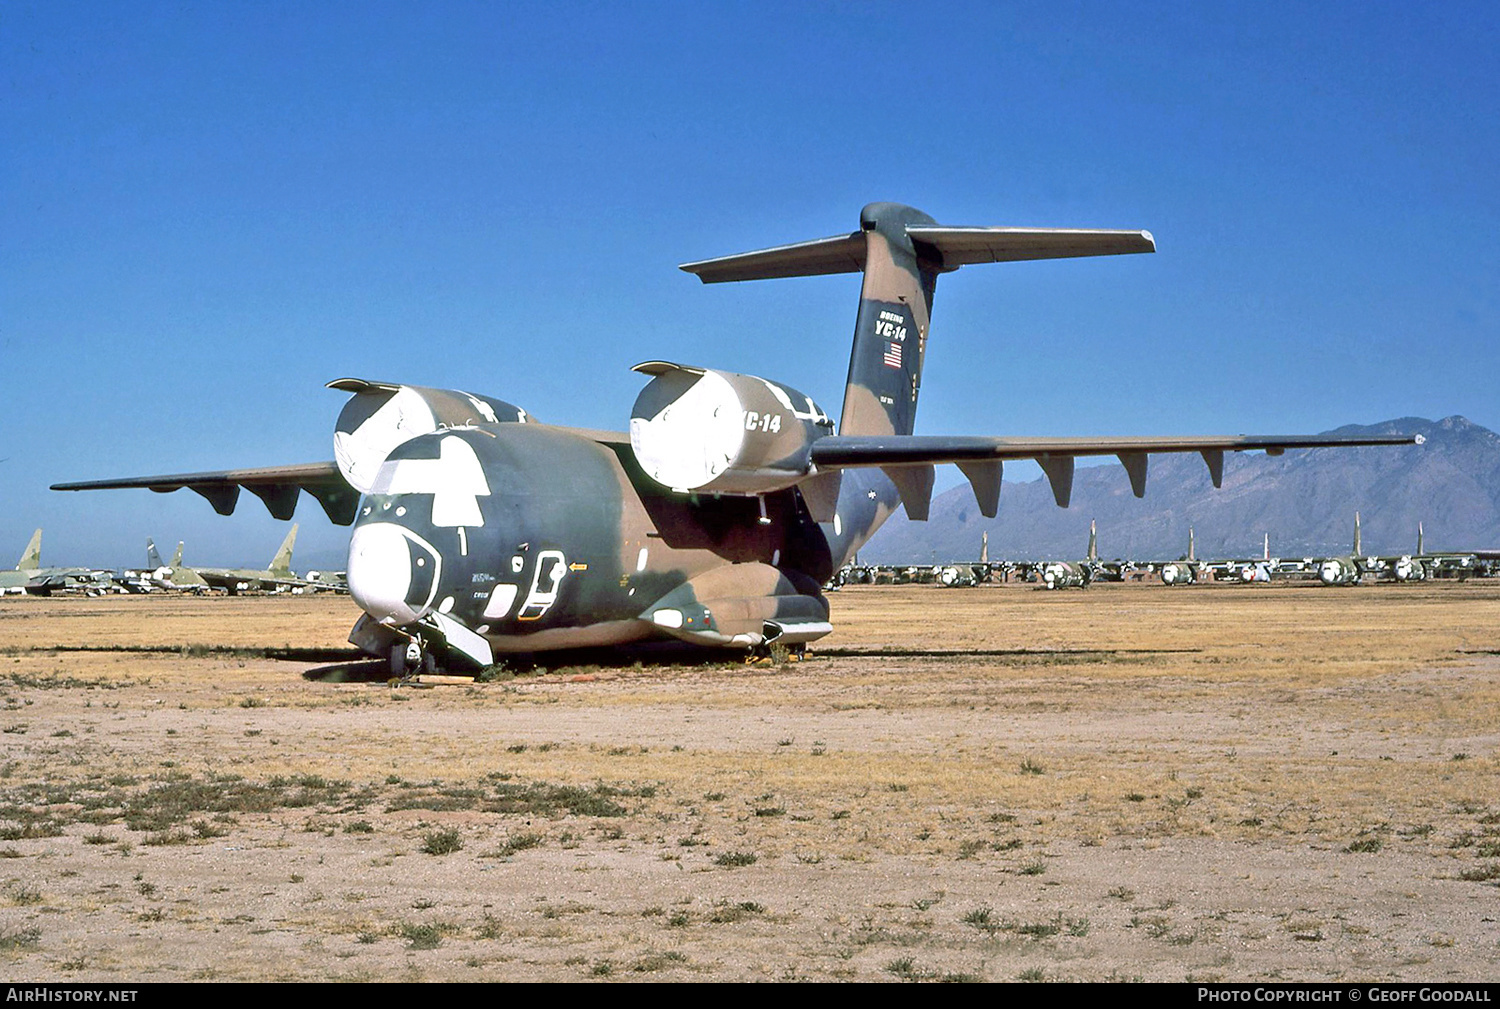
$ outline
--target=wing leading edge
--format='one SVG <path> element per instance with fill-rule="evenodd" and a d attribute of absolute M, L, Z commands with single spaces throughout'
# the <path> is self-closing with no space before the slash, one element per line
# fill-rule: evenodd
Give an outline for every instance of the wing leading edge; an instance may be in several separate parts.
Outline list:
<path fill-rule="evenodd" d="M 292 517 L 300 492 L 305 491 L 317 500 L 334 524 L 352 525 L 357 510 L 359 493 L 347 483 L 334 461 L 298 465 L 62 483 L 52 485 L 51 490 L 66 491 L 143 488 L 164 494 L 186 487 L 207 499 L 219 514 L 228 515 L 234 511 L 242 487 L 259 497 L 273 516 L 284 521 Z"/>
<path fill-rule="evenodd" d="M 1066 508 L 1070 500 L 1076 457 L 1116 455 L 1127 470 L 1134 495 L 1144 497 L 1149 454 L 1197 452 L 1205 459 L 1215 488 L 1222 484 L 1224 452 L 1259 450 L 1275 456 L 1291 449 L 1422 444 L 1421 435 L 1317 436 L 1248 435 L 1193 437 L 1041 438 L 894 435 L 888 436 L 828 436 L 811 445 L 811 462 L 822 471 L 856 467 L 882 467 L 898 487 L 910 518 L 926 518 L 932 483 L 931 466 L 941 463 L 955 463 L 969 480 L 983 515 L 996 515 L 1004 460 L 1035 459 L 1049 479 L 1057 505 Z"/>

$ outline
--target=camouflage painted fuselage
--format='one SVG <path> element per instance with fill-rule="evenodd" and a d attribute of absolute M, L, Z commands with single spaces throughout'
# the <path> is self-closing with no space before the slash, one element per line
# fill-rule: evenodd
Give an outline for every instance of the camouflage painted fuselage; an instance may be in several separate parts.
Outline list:
<path fill-rule="evenodd" d="M 354 599 L 380 624 L 403 627 L 429 620 L 454 645 L 466 629 L 483 637 L 496 653 L 614 644 L 665 634 L 705 644 L 750 644 L 765 633 L 768 620 L 792 641 L 812 631 L 827 633 L 827 605 L 818 588 L 837 567 L 827 536 L 793 489 L 764 496 L 765 522 L 756 497 L 676 494 L 658 486 L 639 470 L 626 437 L 530 423 L 498 423 L 448 429 L 414 438 L 393 450 L 389 466 L 438 466 L 471 453 L 479 468 L 444 482 L 435 493 L 368 493 L 361 502 L 351 543 L 348 577 Z"/>

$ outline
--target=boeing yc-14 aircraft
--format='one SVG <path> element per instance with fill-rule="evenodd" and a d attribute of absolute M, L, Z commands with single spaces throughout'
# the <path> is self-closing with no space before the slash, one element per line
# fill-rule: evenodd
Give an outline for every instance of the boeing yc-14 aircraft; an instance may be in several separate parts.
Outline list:
<path fill-rule="evenodd" d="M 57 484 L 55 490 L 190 487 L 226 516 L 247 488 L 279 519 L 289 519 L 303 490 L 316 498 L 335 523 L 353 526 L 347 568 L 350 594 L 364 611 L 349 639 L 373 655 L 390 657 L 393 671 L 486 666 L 499 655 L 673 638 L 708 646 L 762 650 L 775 641 L 797 648 L 830 632 L 829 608 L 820 588 L 901 505 L 913 520 L 926 520 L 936 464 L 954 462 L 968 479 L 983 515 L 996 516 L 1005 460 L 1032 459 L 1042 466 L 1059 507 L 1069 503 L 1076 457 L 1117 455 L 1137 496 L 1144 495 L 1150 453 L 1199 452 L 1219 486 L 1225 452 L 1413 443 L 1409 436 L 1007 437 L 914 434 L 935 284 L 940 275 L 972 264 L 1154 252 L 1154 239 L 1146 231 L 944 226 L 909 206 L 876 202 L 862 209 L 858 230 L 833 237 L 686 264 L 681 268 L 708 283 L 844 273 L 864 274 L 846 386 L 838 423 L 808 396 L 778 381 L 682 363 L 651 360 L 634 368 L 646 378 L 624 434 L 544 424 L 519 406 L 475 393 L 346 378 L 328 384 L 351 395 L 334 426 L 334 460 L 301 465 Z"/>

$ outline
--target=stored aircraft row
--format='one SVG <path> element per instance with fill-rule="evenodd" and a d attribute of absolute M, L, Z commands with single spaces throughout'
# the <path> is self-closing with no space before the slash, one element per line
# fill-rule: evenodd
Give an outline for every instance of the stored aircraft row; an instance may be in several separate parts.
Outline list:
<path fill-rule="evenodd" d="M 312 571 L 300 577 L 291 570 L 292 552 L 298 528 L 294 524 L 265 570 L 189 567 L 182 564 L 183 545 L 180 541 L 171 563 L 164 563 L 152 539 L 147 539 L 147 567 L 122 571 L 82 568 L 44 568 L 40 566 L 41 529 L 36 530 L 14 571 L 0 571 L 0 593 L 48 595 L 58 592 L 84 592 L 95 596 L 106 592 L 141 593 L 162 590 L 206 592 L 212 590 L 234 595 L 244 592 L 288 592 L 347 591 L 342 574 Z"/>
<path fill-rule="evenodd" d="M 947 226 L 906 205 L 876 202 L 862 209 L 857 230 L 821 239 L 685 264 L 682 269 L 708 283 L 845 273 L 863 273 L 848 374 L 838 422 L 803 393 L 781 382 L 688 364 L 651 360 L 634 368 L 647 379 L 623 433 L 542 424 L 530 411 L 487 395 L 357 379 L 339 379 L 329 387 L 351 394 L 334 427 L 332 460 L 299 465 L 57 484 L 55 490 L 191 488 L 229 515 L 243 487 L 260 498 L 276 518 L 290 519 L 302 490 L 317 499 L 333 522 L 353 526 L 347 570 L 350 593 L 364 611 L 350 640 L 398 668 L 488 665 L 500 654 L 671 638 L 704 645 L 756 650 L 776 641 L 797 647 L 832 630 L 822 587 L 900 505 L 914 521 L 926 519 L 936 463 L 957 463 L 985 516 L 997 514 L 1004 461 L 1031 458 L 1041 465 L 1060 507 L 1069 503 L 1076 457 L 1114 455 L 1122 462 L 1136 496 L 1144 494 L 1150 453 L 1199 452 L 1218 486 L 1225 452 L 1412 443 L 1409 436 L 1264 436 L 1043 438 L 922 436 L 914 433 L 935 288 L 940 275 L 971 264 L 1154 252 L 1155 240 L 1145 231 Z"/>

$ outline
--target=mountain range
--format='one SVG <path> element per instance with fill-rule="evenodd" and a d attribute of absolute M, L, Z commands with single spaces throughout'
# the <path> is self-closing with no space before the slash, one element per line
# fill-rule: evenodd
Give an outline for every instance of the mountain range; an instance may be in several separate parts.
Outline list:
<path fill-rule="evenodd" d="M 1069 509 L 1057 508 L 1046 479 L 1003 484 L 999 514 L 991 520 L 981 515 L 967 482 L 934 498 L 927 522 L 912 522 L 899 510 L 860 553 L 866 563 L 926 563 L 978 559 L 982 533 L 988 531 L 991 560 L 1083 557 L 1091 518 L 1098 521 L 1099 557 L 1143 560 L 1175 558 L 1186 553 L 1189 527 L 1194 528 L 1199 558 L 1259 557 L 1268 532 L 1272 557 L 1325 556 L 1350 551 L 1355 511 L 1361 512 L 1364 551 L 1376 554 L 1410 553 L 1415 550 L 1418 522 L 1423 522 L 1428 551 L 1500 548 L 1500 435 L 1457 415 L 1436 421 L 1407 417 L 1367 426 L 1348 425 L 1327 434 L 1411 433 L 1424 435 L 1425 444 L 1390 448 L 1292 450 L 1279 457 L 1234 452 L 1226 456 L 1222 488 L 1214 489 L 1206 466 L 1196 454 L 1152 456 L 1145 499 L 1134 498 L 1124 468 L 1117 464 L 1078 468 Z"/>

